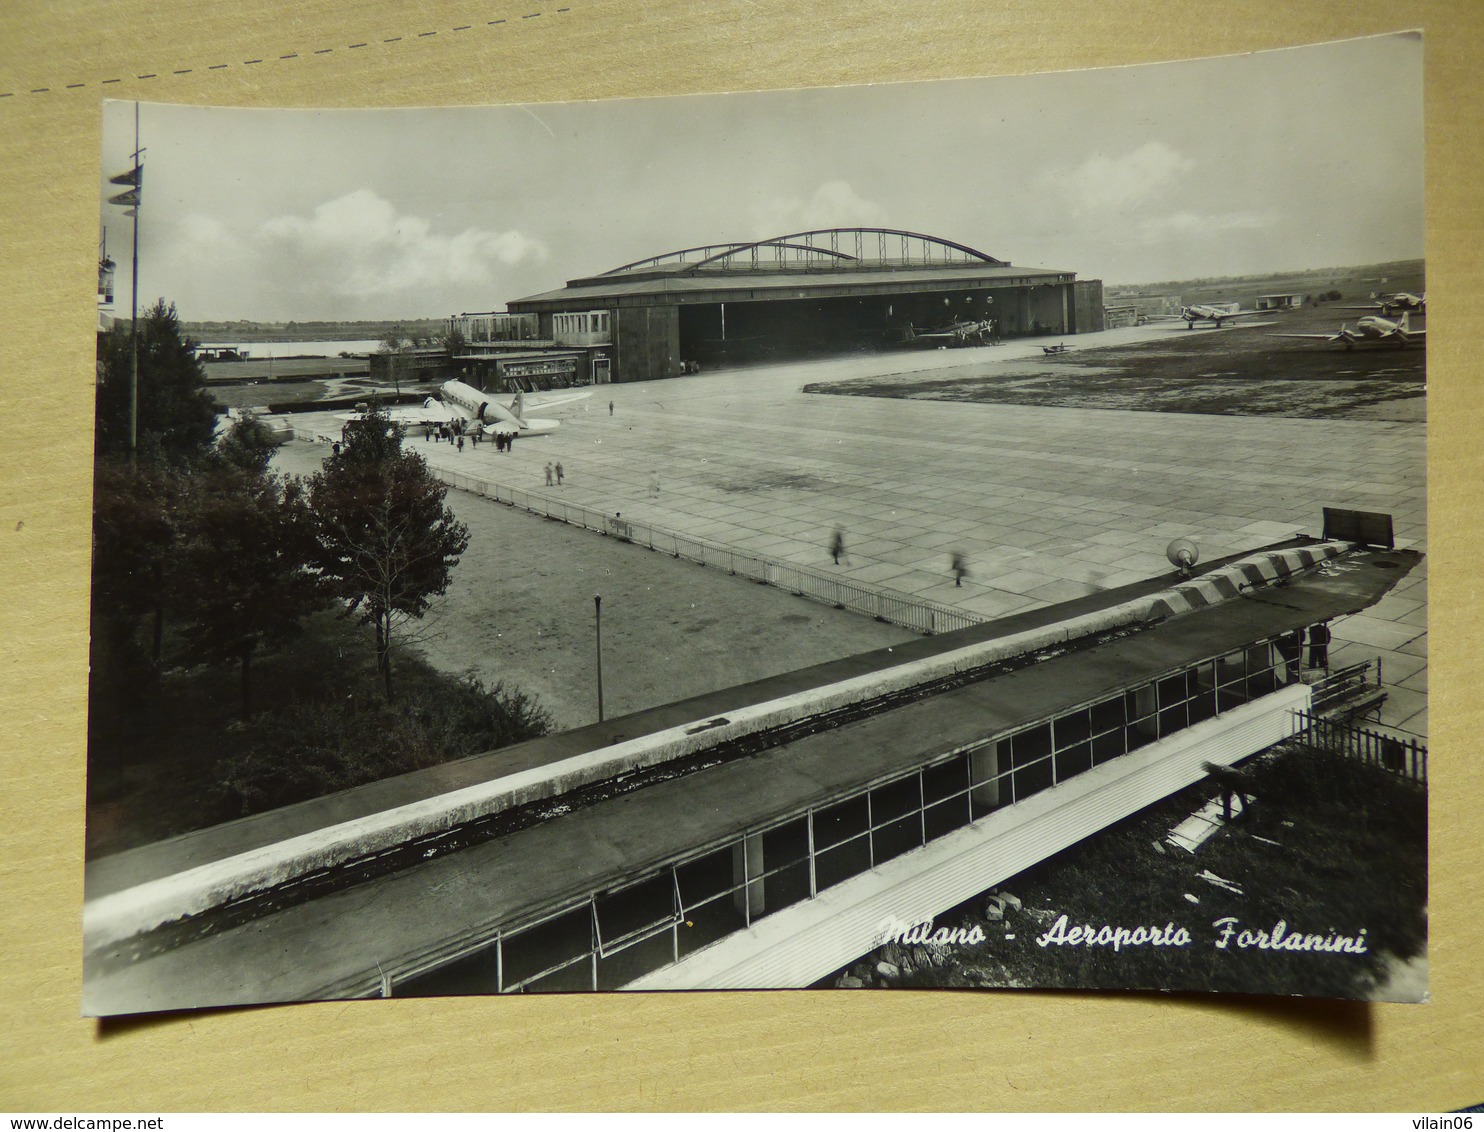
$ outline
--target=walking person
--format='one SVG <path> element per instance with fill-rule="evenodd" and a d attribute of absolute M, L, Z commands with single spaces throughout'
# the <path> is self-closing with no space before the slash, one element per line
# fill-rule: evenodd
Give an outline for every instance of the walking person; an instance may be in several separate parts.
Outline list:
<path fill-rule="evenodd" d="M 610 417 L 614 416 L 614 402 L 610 399 L 609 406 Z"/>
<path fill-rule="evenodd" d="M 1331 632 L 1326 622 L 1311 626 L 1308 632 L 1309 654 L 1309 665 L 1310 669 L 1319 668 L 1328 669 L 1328 647 L 1331 641 Z"/>
<path fill-rule="evenodd" d="M 1304 630 L 1300 628 L 1282 636 L 1274 645 L 1283 663 L 1283 682 L 1288 683 L 1298 681 L 1301 673 L 1305 635 Z"/>
<path fill-rule="evenodd" d="M 954 551 L 951 556 L 951 570 L 954 576 L 956 587 L 961 587 L 963 579 L 968 573 L 966 558 L 962 551 Z"/>
<path fill-rule="evenodd" d="M 650 496 L 657 499 L 660 493 L 660 480 L 657 471 L 652 471 L 650 479 Z"/>
<path fill-rule="evenodd" d="M 553 475 L 554 471 L 552 463 L 548 461 L 545 466 L 545 485 L 549 487 L 553 485 Z"/>
<path fill-rule="evenodd" d="M 457 438 L 457 451 L 461 454 L 464 448 L 464 438 L 461 433 Z"/>
<path fill-rule="evenodd" d="M 563 482 L 564 474 L 563 466 L 559 460 L 555 465 L 556 486 L 561 486 Z"/>
<path fill-rule="evenodd" d="M 830 545 L 830 549 L 833 561 L 835 565 L 839 565 L 845 553 L 845 546 L 843 530 L 837 527 L 833 533 Z"/>

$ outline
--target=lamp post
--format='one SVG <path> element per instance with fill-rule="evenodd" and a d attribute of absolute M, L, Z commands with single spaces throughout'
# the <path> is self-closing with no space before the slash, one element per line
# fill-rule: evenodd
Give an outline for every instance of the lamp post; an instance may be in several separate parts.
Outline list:
<path fill-rule="evenodd" d="M 602 673 L 601 626 L 601 595 L 595 595 L 596 652 L 597 656 L 597 689 L 598 719 L 601 723 L 604 719 Z"/>

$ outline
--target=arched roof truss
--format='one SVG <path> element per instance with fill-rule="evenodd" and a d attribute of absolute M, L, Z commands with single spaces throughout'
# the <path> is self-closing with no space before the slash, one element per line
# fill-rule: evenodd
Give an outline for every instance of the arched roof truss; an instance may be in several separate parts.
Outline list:
<path fill-rule="evenodd" d="M 1010 264 L 963 244 L 922 233 L 882 228 L 830 228 L 791 233 L 756 241 L 686 248 L 629 263 L 603 273 L 604 277 L 665 268 L 673 275 L 692 275 L 709 271 L 723 272 L 840 271 L 942 266 L 977 263 L 1002 267 Z"/>

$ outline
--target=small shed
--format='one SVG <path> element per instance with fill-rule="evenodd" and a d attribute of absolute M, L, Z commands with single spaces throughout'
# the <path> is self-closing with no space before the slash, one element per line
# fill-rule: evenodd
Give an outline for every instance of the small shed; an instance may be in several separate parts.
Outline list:
<path fill-rule="evenodd" d="M 1300 307 L 1311 300 L 1307 293 L 1279 293 L 1257 296 L 1255 307 L 1260 310 L 1280 310 Z"/>

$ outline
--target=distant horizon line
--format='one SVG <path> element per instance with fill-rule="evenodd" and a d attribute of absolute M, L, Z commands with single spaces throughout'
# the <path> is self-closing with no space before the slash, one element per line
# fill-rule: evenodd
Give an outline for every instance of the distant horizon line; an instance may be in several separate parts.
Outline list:
<path fill-rule="evenodd" d="M 1105 290 L 1160 286 L 1177 287 L 1183 285 L 1249 281 L 1284 276 L 1349 272 L 1398 266 L 1425 265 L 1425 255 L 1402 259 L 1346 264 L 1281 269 L 1232 275 L 1199 275 L 1176 279 L 1122 280 L 1115 282 L 1104 281 Z M 399 314 L 376 317 L 327 317 L 292 319 L 237 318 L 180 318 L 181 326 L 186 327 L 206 324 L 227 326 L 245 324 L 262 327 L 285 327 L 290 324 L 347 326 L 394 324 L 400 322 L 445 322 L 456 314 L 422 315 Z"/>

